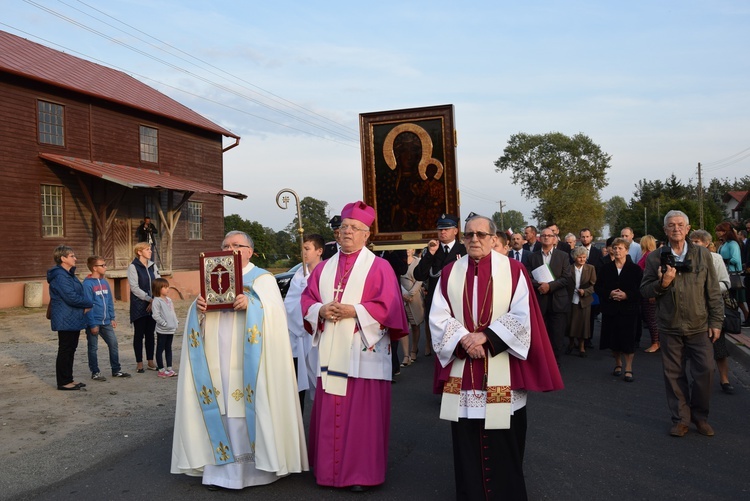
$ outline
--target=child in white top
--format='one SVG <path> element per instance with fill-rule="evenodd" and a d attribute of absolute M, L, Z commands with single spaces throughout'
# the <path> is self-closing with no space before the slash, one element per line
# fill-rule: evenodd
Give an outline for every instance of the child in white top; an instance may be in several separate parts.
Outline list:
<path fill-rule="evenodd" d="M 156 353 L 156 358 L 158 370 L 158 376 L 164 378 L 177 376 L 177 374 L 172 368 L 172 352 L 171 348 L 174 335 L 179 324 L 174 308 L 172 300 L 168 297 L 169 287 L 169 282 L 163 278 L 155 278 L 152 283 L 152 316 L 156 323 L 157 344 Z M 162 357 L 163 353 L 166 359 L 166 371 L 164 366 Z"/>

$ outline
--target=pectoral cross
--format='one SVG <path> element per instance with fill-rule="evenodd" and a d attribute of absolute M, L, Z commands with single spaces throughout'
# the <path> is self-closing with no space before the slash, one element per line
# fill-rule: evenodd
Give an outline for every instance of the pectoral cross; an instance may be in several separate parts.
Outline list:
<path fill-rule="evenodd" d="M 217 279 L 218 293 L 221 294 L 223 293 L 222 286 L 222 276 L 229 273 L 230 272 L 226 270 L 222 268 L 222 269 L 211 271 L 210 274 L 211 275 L 217 276 Z"/>
<path fill-rule="evenodd" d="M 340 301 L 341 297 L 342 294 L 344 290 L 340 281 L 338 285 L 334 290 L 334 298 L 336 302 Z"/>

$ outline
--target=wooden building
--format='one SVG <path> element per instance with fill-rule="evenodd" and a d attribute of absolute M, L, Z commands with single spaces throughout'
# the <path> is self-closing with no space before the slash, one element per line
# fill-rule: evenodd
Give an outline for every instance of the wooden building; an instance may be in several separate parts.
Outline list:
<path fill-rule="evenodd" d="M 3 229 L 0 247 L 8 259 L 0 274 L 0 308 L 19 304 L 18 291 L 26 281 L 46 281 L 46 271 L 53 265 L 52 250 L 61 243 L 72 247 L 79 258 L 78 273 L 86 273 L 85 258 L 92 254 L 100 254 L 108 261 L 110 278 L 123 277 L 132 259 L 136 228 L 147 214 L 159 230 L 157 262 L 165 273 L 196 269 L 199 251 L 218 249 L 223 235 L 223 196 L 245 199 L 245 194 L 223 190 L 223 152 L 239 144 L 239 137 L 152 88 L 122 72 L 66 54 L 0 30 L 0 158 L 2 162 L 2 192 L 0 214 Z"/>

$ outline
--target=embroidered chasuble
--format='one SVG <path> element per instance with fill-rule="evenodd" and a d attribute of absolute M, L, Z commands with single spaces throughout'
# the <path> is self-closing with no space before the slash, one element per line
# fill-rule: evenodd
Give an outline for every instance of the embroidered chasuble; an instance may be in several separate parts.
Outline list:
<path fill-rule="evenodd" d="M 248 311 L 209 311 L 201 322 L 195 303 L 190 308 L 184 334 L 177 394 L 171 472 L 203 477 L 203 483 L 235 489 L 270 483 L 283 476 L 308 469 L 307 454 L 284 306 L 278 288 L 272 275 L 249 264 L 243 270 L 243 287 L 248 300 Z"/>

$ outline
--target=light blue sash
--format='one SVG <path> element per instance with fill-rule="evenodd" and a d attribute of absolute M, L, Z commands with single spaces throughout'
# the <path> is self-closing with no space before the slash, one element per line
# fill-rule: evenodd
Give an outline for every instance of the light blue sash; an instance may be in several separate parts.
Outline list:
<path fill-rule="evenodd" d="M 227 433 L 221 418 L 221 414 L 217 401 L 219 390 L 214 387 L 206 359 L 203 328 L 198 320 L 197 309 L 194 303 L 189 310 L 188 327 L 189 334 L 188 349 L 192 370 L 195 389 L 213 451 L 216 465 L 220 465 L 235 462 Z M 256 434 L 255 421 L 255 391 L 262 348 L 263 308 L 260 300 L 252 285 L 257 277 L 268 272 L 255 267 L 243 277 L 243 291 L 248 297 L 248 304 L 243 344 L 243 378 L 245 402 L 245 414 L 250 442 L 254 451 Z"/>

